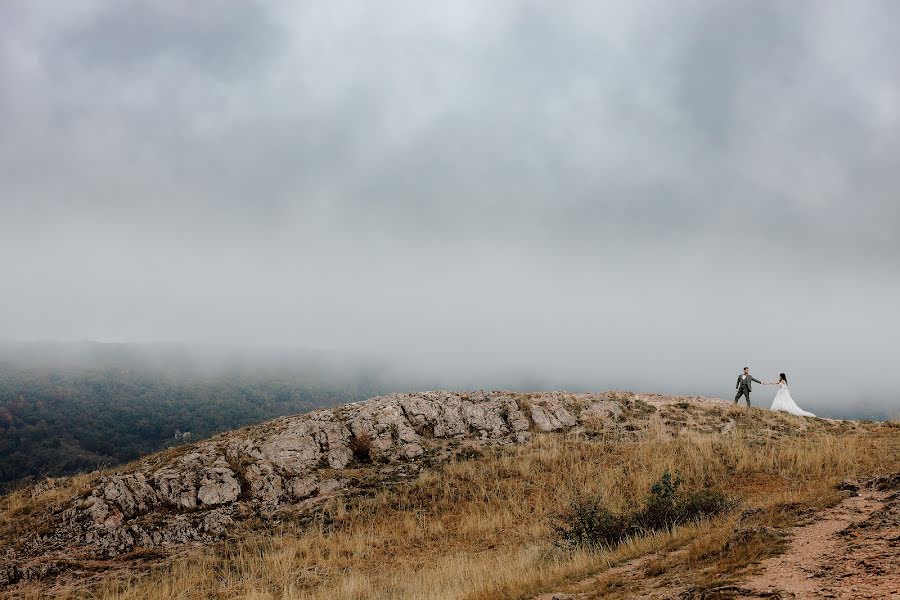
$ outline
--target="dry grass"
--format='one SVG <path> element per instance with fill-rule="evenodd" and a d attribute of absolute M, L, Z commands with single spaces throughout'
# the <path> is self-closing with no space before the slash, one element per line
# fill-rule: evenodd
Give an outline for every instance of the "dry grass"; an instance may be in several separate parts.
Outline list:
<path fill-rule="evenodd" d="M 778 528 L 791 525 L 835 498 L 832 486 L 842 478 L 895 470 L 900 441 L 896 428 L 840 429 L 787 416 L 757 417 L 750 412 L 721 412 L 747 420 L 734 435 L 682 435 L 671 439 L 659 432 L 634 442 L 541 435 L 525 447 L 488 452 L 483 459 L 455 463 L 370 498 L 349 499 L 330 506 L 320 522 L 310 528 L 283 526 L 277 534 L 260 534 L 178 560 L 160 571 L 108 579 L 89 591 L 75 591 L 59 595 L 70 598 L 93 597 L 111 600 L 238 598 L 258 600 L 391 598 L 480 600 L 525 598 L 593 577 L 592 587 L 611 596 L 633 593 L 636 583 L 617 572 L 604 577 L 610 566 L 658 552 L 641 573 L 652 576 L 678 569 L 694 569 L 687 582 L 704 587 L 726 579 L 763 557 L 779 550 Z M 718 488 L 740 500 L 743 513 L 653 536 L 635 539 L 609 552 L 564 552 L 554 548 L 550 524 L 575 498 L 598 494 L 614 510 L 624 509 L 639 500 L 665 469 L 681 471 L 686 488 Z M 806 434 L 792 437 L 779 434 L 779 428 L 801 430 Z M 0 518 L 8 519 L 17 509 L 8 505 Z"/>
<path fill-rule="evenodd" d="M 13 540 L 24 531 L 31 530 L 35 522 L 44 520 L 44 516 L 74 496 L 87 492 L 91 483 L 96 477 L 97 473 L 87 473 L 50 480 L 42 491 L 32 487 L 20 488 L 0 497 L 0 539 Z"/>

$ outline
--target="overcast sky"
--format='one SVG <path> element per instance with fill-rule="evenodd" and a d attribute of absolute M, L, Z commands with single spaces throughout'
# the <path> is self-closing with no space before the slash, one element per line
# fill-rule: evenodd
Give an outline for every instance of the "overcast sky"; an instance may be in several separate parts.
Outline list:
<path fill-rule="evenodd" d="M 787 371 L 798 403 L 814 412 L 858 401 L 900 407 L 895 368 L 900 338 L 900 197 L 900 4 L 894 2 L 670 1 L 586 2 L 464 1 L 280 1 L 0 0 L 0 338 L 186 342 L 287 346 L 373 353 L 437 381 L 488 386 L 520 377 L 523 384 L 727 395 L 745 363 L 762 379 Z M 768 404 L 772 389 L 754 395 L 758 404 Z"/>

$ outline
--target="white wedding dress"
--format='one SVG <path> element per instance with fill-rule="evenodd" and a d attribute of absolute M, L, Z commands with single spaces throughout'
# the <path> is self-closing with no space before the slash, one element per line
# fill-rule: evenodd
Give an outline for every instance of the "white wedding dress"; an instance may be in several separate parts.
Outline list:
<path fill-rule="evenodd" d="M 795 403 L 791 396 L 789 389 L 785 383 L 780 383 L 780 388 L 775 395 L 770 411 L 781 411 L 800 416 L 814 417 L 814 414 L 803 410 Z"/>

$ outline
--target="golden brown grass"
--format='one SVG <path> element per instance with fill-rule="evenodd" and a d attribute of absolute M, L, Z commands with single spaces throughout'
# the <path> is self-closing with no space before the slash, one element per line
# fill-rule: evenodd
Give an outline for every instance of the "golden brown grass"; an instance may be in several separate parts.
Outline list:
<path fill-rule="evenodd" d="M 73 496 L 87 492 L 91 483 L 96 477 L 96 473 L 86 473 L 52 480 L 54 484 L 39 493 L 33 494 L 35 488 L 31 487 L 20 488 L 0 497 L 0 539 L 14 540 L 17 535 L 33 527 L 35 521 L 41 521 L 46 512 L 61 505 Z"/>
<path fill-rule="evenodd" d="M 643 578 L 694 569 L 680 579 L 686 585 L 709 586 L 726 579 L 779 548 L 777 529 L 796 523 L 808 511 L 835 501 L 834 484 L 842 478 L 896 470 L 900 439 L 896 428 L 842 429 L 777 415 L 758 422 L 753 414 L 722 412 L 748 419 L 734 435 L 682 435 L 672 439 L 658 431 L 634 442 L 592 441 L 576 436 L 539 435 L 527 446 L 490 451 L 481 459 L 451 464 L 370 498 L 344 499 L 329 506 L 322 520 L 312 527 L 282 526 L 277 533 L 248 533 L 246 538 L 182 558 L 158 571 L 109 578 L 91 589 L 60 594 L 67 598 L 93 597 L 111 600 L 238 598 L 258 600 L 395 598 L 476 600 L 528 598 L 540 593 L 580 584 L 610 596 L 628 596 L 644 582 L 609 568 L 637 557 L 654 555 L 639 571 Z M 614 511 L 638 502 L 665 469 L 681 471 L 686 488 L 718 488 L 740 500 L 740 511 L 723 518 L 633 540 L 613 550 L 565 552 L 554 548 L 551 523 L 575 498 L 599 494 Z M 777 433 L 778 428 L 801 430 L 806 434 L 790 437 Z"/>

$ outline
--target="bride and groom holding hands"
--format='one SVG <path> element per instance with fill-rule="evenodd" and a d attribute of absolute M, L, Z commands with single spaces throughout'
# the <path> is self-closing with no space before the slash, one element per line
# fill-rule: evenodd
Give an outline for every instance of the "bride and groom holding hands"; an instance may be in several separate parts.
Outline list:
<path fill-rule="evenodd" d="M 742 374 L 738 376 L 736 384 L 736 392 L 734 403 L 737 404 L 742 395 L 744 396 L 748 407 L 750 406 L 750 394 L 752 390 L 752 381 L 764 385 L 780 385 L 779 389 L 776 394 L 772 404 L 769 410 L 776 411 L 781 411 L 800 416 L 813 417 L 816 415 L 807 411 L 802 410 L 794 401 L 787 386 L 787 379 L 785 373 L 781 373 L 778 382 L 763 382 L 753 377 L 749 372 L 749 367 L 745 367 Z"/>

